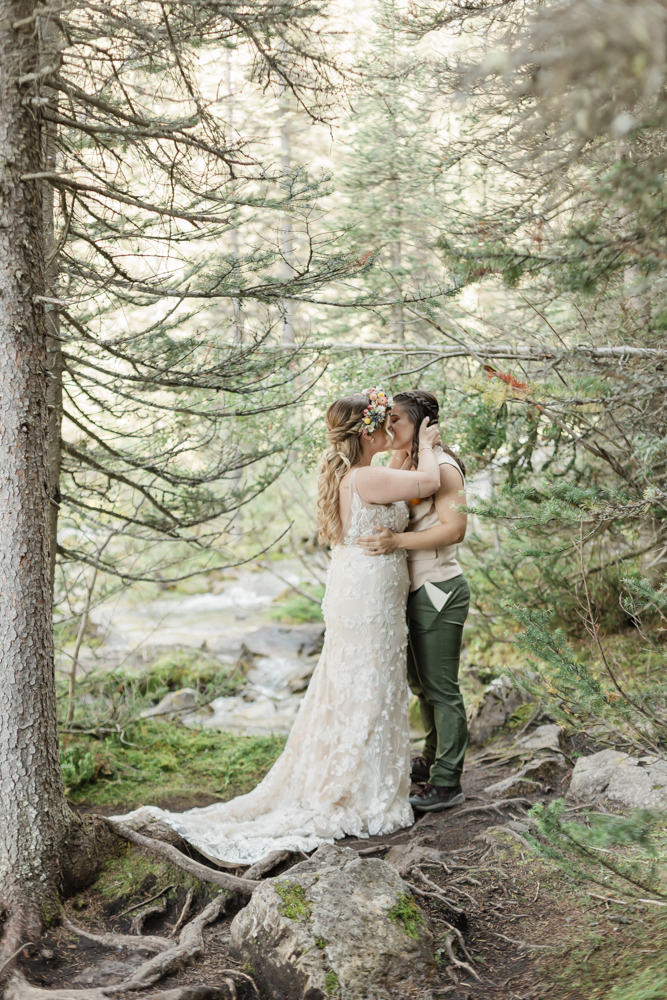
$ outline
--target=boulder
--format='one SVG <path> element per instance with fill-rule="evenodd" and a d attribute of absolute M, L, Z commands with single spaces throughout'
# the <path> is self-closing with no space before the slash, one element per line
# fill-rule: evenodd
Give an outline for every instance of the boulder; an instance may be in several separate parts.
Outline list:
<path fill-rule="evenodd" d="M 497 798 L 512 798 L 535 794 L 547 791 L 546 786 L 539 782 L 530 779 L 519 773 L 510 776 L 502 780 L 484 788 L 485 794 Z"/>
<path fill-rule="evenodd" d="M 607 749 L 586 757 L 580 757 L 576 762 L 568 794 L 570 800 L 593 800 L 601 798 L 632 808 L 667 809 L 667 761 L 653 757 L 633 758 L 621 751 Z"/>
<path fill-rule="evenodd" d="M 497 797 L 510 797 L 531 794 L 547 790 L 542 782 L 552 780 L 567 769 L 567 764 L 562 754 L 554 754 L 534 759 L 528 762 L 510 776 L 484 788 L 484 793 Z M 546 729 L 552 727 L 540 727 Z"/>
<path fill-rule="evenodd" d="M 156 705 L 139 713 L 142 718 L 156 717 L 164 715 L 173 715 L 183 711 L 191 711 L 197 704 L 198 698 L 198 694 L 196 690 L 191 688 L 184 688 L 168 694 Z"/>
<path fill-rule="evenodd" d="M 495 730 L 503 726 L 515 710 L 523 703 L 531 700 L 531 696 L 516 687 L 509 676 L 504 675 L 493 680 L 485 689 L 481 697 L 476 699 L 471 705 L 468 712 L 469 737 L 471 744 L 481 744 L 486 742 L 492 735 Z"/>
<path fill-rule="evenodd" d="M 414 901 L 409 888 L 392 866 L 376 858 L 360 858 L 353 849 L 323 845 L 307 860 L 257 887 L 249 904 L 236 915 L 231 926 L 231 955 L 252 967 L 254 976 L 271 1000 L 323 1000 L 341 996 L 353 1000 L 369 997 L 378 1000 L 389 990 L 404 989 L 407 993 L 435 971 L 433 930 L 429 918 Z"/>
<path fill-rule="evenodd" d="M 539 726 L 533 732 L 517 741 L 517 747 L 530 751 L 550 750 L 560 752 L 564 738 L 564 730 L 556 723 Z"/>
<path fill-rule="evenodd" d="M 446 860 L 444 855 L 437 849 L 413 842 L 392 847 L 386 855 L 384 860 L 402 875 L 408 873 L 414 867 L 423 863 L 434 864 L 442 864 Z"/>

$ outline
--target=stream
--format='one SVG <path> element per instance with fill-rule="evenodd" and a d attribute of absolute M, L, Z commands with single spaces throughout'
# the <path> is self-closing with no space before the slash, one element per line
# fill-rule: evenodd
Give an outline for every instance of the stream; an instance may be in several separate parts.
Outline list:
<path fill-rule="evenodd" d="M 90 670 L 141 669 L 171 648 L 194 648 L 227 664 L 234 664 L 243 652 L 250 665 L 243 688 L 234 696 L 217 698 L 207 707 L 181 714 L 185 724 L 249 735 L 289 732 L 321 649 L 324 627 L 322 623 L 287 625 L 270 621 L 267 609 L 288 584 L 300 585 L 304 573 L 298 562 L 280 562 L 280 580 L 267 569 L 245 568 L 229 574 L 225 580 L 217 581 L 210 592 L 188 595 L 168 593 L 142 603 L 129 592 L 97 606 L 89 615 L 101 640 L 100 645 L 82 647 L 79 664 L 81 674 Z M 195 703 L 194 691 L 189 697 L 185 689 L 174 702 L 174 694 L 168 696 L 171 713 L 178 703 L 183 709 Z M 62 656 L 57 668 L 67 671 L 67 659 Z M 165 715 L 154 709 L 143 714 Z"/>

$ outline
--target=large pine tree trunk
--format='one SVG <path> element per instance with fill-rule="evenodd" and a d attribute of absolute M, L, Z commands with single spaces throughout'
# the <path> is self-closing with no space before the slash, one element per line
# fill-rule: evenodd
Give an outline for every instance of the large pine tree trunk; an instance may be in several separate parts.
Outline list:
<path fill-rule="evenodd" d="M 5 935 L 0 958 L 40 932 L 41 924 L 59 911 L 59 893 L 72 876 L 73 855 L 89 855 L 87 830 L 67 807 L 60 775 L 53 656 L 49 559 L 49 479 L 47 391 L 47 329 L 44 310 L 43 206 L 40 180 L 25 177 L 41 171 L 39 111 L 28 99 L 30 83 L 18 80 L 35 72 L 40 59 L 34 24 L 14 29 L 14 22 L 30 17 L 37 5 L 31 0 L 0 1 L 0 903 L 5 916 Z"/>

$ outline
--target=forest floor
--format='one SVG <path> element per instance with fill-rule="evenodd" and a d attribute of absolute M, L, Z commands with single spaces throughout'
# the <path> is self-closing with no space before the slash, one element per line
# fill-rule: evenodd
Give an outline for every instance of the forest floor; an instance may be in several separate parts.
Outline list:
<path fill-rule="evenodd" d="M 338 842 L 369 854 L 374 847 L 381 858 L 385 849 L 402 843 L 438 848 L 455 867 L 454 878 L 432 866 L 427 873 L 466 911 L 459 923 L 480 981 L 443 960 L 431 983 L 411 995 L 422 1000 L 583 1000 L 663 1000 L 667 995 L 667 919 L 661 913 L 630 911 L 587 894 L 589 887 L 568 881 L 560 870 L 539 857 L 522 839 L 497 828 L 512 820 L 525 820 L 523 806 L 502 806 L 501 815 L 491 810 L 467 811 L 490 801 L 483 788 L 509 772 L 509 766 L 485 766 L 472 760 L 464 775 L 465 805 L 440 814 L 426 814 L 412 827 L 390 837 Z M 190 889 L 195 890 L 191 916 L 201 911 L 219 889 L 195 879 L 161 859 L 129 844 L 126 852 L 109 863 L 93 887 L 66 902 L 65 913 L 70 921 L 89 931 L 131 932 L 132 917 L 146 904 L 166 900 L 165 909 L 146 922 L 144 933 L 169 936 Z M 104 948 L 61 926 L 53 930 L 21 960 L 22 971 L 35 986 L 78 989 L 117 983 L 144 959 Z M 225 990 L 226 970 L 243 970 L 229 954 L 229 932 L 238 905 L 230 902 L 226 915 L 204 931 L 206 949 L 203 958 L 163 982 L 163 988 L 205 984 Z M 212 802 L 211 794 L 193 788 L 190 795 L 164 796 L 156 804 L 177 810 Z M 529 800 L 546 802 L 564 794 L 570 777 L 565 773 L 549 792 Z M 119 803 L 107 807 L 78 801 L 79 810 L 109 813 L 123 811 Z M 437 900 L 421 899 L 436 924 L 443 913 Z M 239 998 L 255 996 L 252 986 L 235 979 Z M 271 874 L 276 874 L 300 860 L 297 856 Z"/>

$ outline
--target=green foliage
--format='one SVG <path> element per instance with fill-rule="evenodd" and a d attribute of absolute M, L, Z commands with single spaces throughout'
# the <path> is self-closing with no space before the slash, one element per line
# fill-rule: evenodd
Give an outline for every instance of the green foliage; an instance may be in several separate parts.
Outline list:
<path fill-rule="evenodd" d="M 638 810 L 628 817 L 590 812 L 574 820 L 565 820 L 566 806 L 560 799 L 546 805 L 538 804 L 531 809 L 530 816 L 536 820 L 538 836 L 532 842 L 544 857 L 556 863 L 575 881 L 590 881 L 629 897 L 658 896 L 667 900 L 667 892 L 661 882 L 665 874 L 656 845 L 656 838 L 664 828 L 664 816 L 648 810 Z"/>
<path fill-rule="evenodd" d="M 179 797 L 191 802 L 193 796 L 204 795 L 222 798 L 248 791 L 258 783 L 282 751 L 285 739 L 275 736 L 241 736 L 210 730 L 193 730 L 173 721 L 168 724 L 143 719 L 125 734 L 125 743 L 121 742 L 120 734 L 109 734 L 97 739 L 91 736 L 62 736 L 64 759 L 88 760 L 86 774 L 90 772 L 90 756 L 94 758 L 94 768 L 86 783 L 79 783 L 68 793 L 74 802 L 128 808 L 144 804 L 159 804 Z"/>
<path fill-rule="evenodd" d="M 315 942 L 317 948 L 323 951 L 326 947 L 328 942 L 323 937 L 318 937 Z"/>
<path fill-rule="evenodd" d="M 63 783 L 66 788 L 78 789 L 94 780 L 97 772 L 97 767 L 94 753 L 79 745 L 71 745 L 60 749 L 60 761 Z"/>
<path fill-rule="evenodd" d="M 408 937 L 415 939 L 419 939 L 419 928 L 424 922 L 424 917 L 422 912 L 412 897 L 401 894 L 392 908 L 387 912 L 390 919 L 404 930 Z"/>
<path fill-rule="evenodd" d="M 328 995 L 332 995 L 340 988 L 339 978 L 334 970 L 329 970 L 325 977 L 325 985 Z"/>
<path fill-rule="evenodd" d="M 542 969 L 542 978 L 550 983 L 550 994 L 557 1000 L 579 1000 L 582 996 L 589 1000 L 661 1000 L 667 993 L 667 921 L 663 912 L 647 907 L 643 912 L 612 905 L 611 918 L 615 909 L 629 922 L 622 927 L 622 934 L 591 932 L 576 942 L 568 941 L 565 952 L 548 958 Z"/>
<path fill-rule="evenodd" d="M 323 620 L 321 604 L 303 595 L 292 590 L 288 590 L 284 596 L 280 595 L 277 599 L 280 605 L 270 610 L 269 614 L 272 619 L 290 624 L 301 624 L 309 622 L 318 622 Z M 320 586 L 308 587 L 308 591 L 321 600 L 324 595 L 324 587 Z"/>
<path fill-rule="evenodd" d="M 311 905 L 306 897 L 304 888 L 298 883 L 286 881 L 274 883 L 274 889 L 282 901 L 278 911 L 289 919 L 297 921 L 309 921 L 311 916 Z"/>

